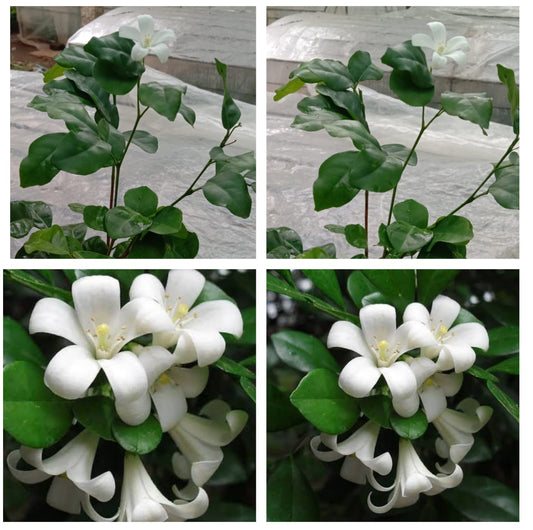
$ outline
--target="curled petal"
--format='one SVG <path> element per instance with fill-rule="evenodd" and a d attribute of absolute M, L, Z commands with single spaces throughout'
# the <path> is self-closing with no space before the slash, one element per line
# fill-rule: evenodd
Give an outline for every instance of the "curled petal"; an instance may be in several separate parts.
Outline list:
<path fill-rule="evenodd" d="M 56 476 L 53 479 L 47 494 L 46 501 L 52 507 L 59 510 L 73 515 L 81 513 L 81 502 L 83 494 L 70 480 L 62 476 Z"/>
<path fill-rule="evenodd" d="M 170 369 L 169 374 L 176 384 L 178 384 L 183 391 L 186 398 L 191 398 L 196 397 L 201 394 L 206 387 L 209 375 L 209 371 L 208 367 L 202 367 L 196 366 L 189 368 L 178 367 L 176 366 Z"/>
<path fill-rule="evenodd" d="M 348 362 L 339 375 L 339 385 L 342 390 L 353 397 L 360 398 L 368 396 L 382 374 L 373 361 L 365 357 L 358 357 Z"/>
<path fill-rule="evenodd" d="M 100 366 L 90 351 L 82 347 L 75 345 L 64 347 L 52 359 L 45 370 L 44 381 L 47 387 L 57 395 L 66 399 L 77 399 L 83 396 L 93 381 L 100 370 Z"/>
<path fill-rule="evenodd" d="M 186 329 L 192 329 L 200 331 L 206 327 L 211 328 L 217 331 L 231 334 L 237 337 L 241 337 L 243 330 L 243 322 L 241 314 L 236 305 L 229 301 L 225 300 L 216 300 L 202 303 L 190 310 L 194 317 L 185 324 Z"/>
<path fill-rule="evenodd" d="M 425 324 L 429 324 L 430 319 L 430 315 L 428 310 L 423 304 L 416 302 L 409 304 L 406 308 L 403 315 L 403 322 L 412 321 L 417 321 L 421 322 Z M 430 37 L 426 35 L 421 35 L 423 36 L 428 38 Z"/>
<path fill-rule="evenodd" d="M 122 345 L 130 341 L 145 334 L 168 331 L 172 330 L 174 326 L 169 316 L 159 304 L 153 300 L 145 298 L 140 298 L 129 301 L 119 312 L 117 328 L 123 330 L 120 340 Z"/>
<path fill-rule="evenodd" d="M 474 364 L 476 357 L 475 351 L 469 346 L 465 344 L 459 345 L 451 344 L 447 343 L 442 349 L 437 361 L 437 366 L 440 371 L 444 371 L 452 369 L 459 373 L 467 370 Z"/>
<path fill-rule="evenodd" d="M 445 51 L 446 55 L 451 56 L 453 52 L 460 50 L 464 50 L 469 48 L 468 40 L 463 36 L 455 36 L 448 41 L 446 45 L 446 49 Z"/>
<path fill-rule="evenodd" d="M 366 357 L 372 357 L 373 355 L 368 345 L 361 329 L 350 322 L 346 321 L 339 321 L 334 323 L 328 335 L 327 342 L 328 348 L 337 347 L 348 349 Z"/>
<path fill-rule="evenodd" d="M 390 389 L 393 399 L 403 399 L 417 393 L 417 384 L 415 376 L 406 362 L 402 361 L 399 361 L 388 367 L 381 368 L 381 371 Z"/>
<path fill-rule="evenodd" d="M 431 422 L 439 416 L 446 408 L 447 403 L 446 401 L 446 397 L 442 389 L 434 384 L 432 385 L 425 385 L 421 390 L 419 394 L 420 396 L 428 422 Z"/>
<path fill-rule="evenodd" d="M 34 484 L 42 482 L 51 476 L 40 469 L 24 470 L 17 469 L 17 464 L 22 459 L 21 450 L 14 450 L 8 454 L 6 461 L 9 470 L 14 477 L 21 482 L 28 484 Z"/>
<path fill-rule="evenodd" d="M 137 298 L 151 298 L 163 306 L 165 306 L 165 288 L 159 279 L 154 275 L 145 273 L 136 277 L 132 283 L 129 292 L 130 300 Z"/>
<path fill-rule="evenodd" d="M 462 68 L 466 65 L 467 59 L 467 58 L 466 54 L 462 51 L 453 51 L 455 52 L 450 52 L 446 54 L 446 58 L 447 57 L 453 60 L 458 66 Z"/>
<path fill-rule="evenodd" d="M 171 382 L 165 384 L 161 383 L 156 383 L 153 390 L 151 391 L 151 395 L 157 414 L 163 432 L 167 432 L 182 419 L 187 411 L 187 404 L 185 396 L 182 389 Z"/>
<path fill-rule="evenodd" d="M 146 392 L 138 398 L 124 401 L 115 401 L 115 407 L 118 415 L 122 421 L 129 425 L 139 425 L 147 419 L 150 413 L 151 407 L 150 393 Z"/>
<path fill-rule="evenodd" d="M 394 307 L 387 304 L 372 304 L 363 307 L 360 311 L 359 315 L 361 323 L 361 327 L 368 344 L 376 343 L 381 341 L 385 341 L 389 343 L 393 343 L 396 332 L 396 313 Z"/>
<path fill-rule="evenodd" d="M 135 43 L 133 47 L 131 52 L 131 56 L 132 60 L 136 61 L 140 61 L 145 58 L 148 54 L 150 49 L 142 47 L 139 43 Z"/>
<path fill-rule="evenodd" d="M 450 373 L 448 374 L 438 373 L 433 376 L 433 379 L 437 385 L 441 388 L 445 396 L 449 397 L 453 396 L 458 393 L 462 385 L 463 381 L 463 373 Z"/>
<path fill-rule="evenodd" d="M 489 346 L 489 338 L 485 327 L 478 323 L 464 323 L 453 327 L 446 335 L 446 345 L 460 345 L 465 344 L 472 347 L 480 348 L 486 351 Z"/>
<path fill-rule="evenodd" d="M 447 64 L 447 59 L 446 57 L 441 55 L 436 52 L 434 52 L 432 56 L 431 66 L 433 70 L 436 70 L 444 68 Z"/>
<path fill-rule="evenodd" d="M 410 350 L 423 347 L 435 345 L 436 341 L 435 338 L 427 326 L 420 322 L 416 321 L 408 321 L 400 325 L 396 332 L 395 341 L 397 345 L 398 352 L 397 356 Z"/>
<path fill-rule="evenodd" d="M 170 50 L 168 45 L 164 43 L 161 43 L 154 45 L 149 48 L 149 51 L 158 57 L 158 58 L 161 63 L 165 63 L 168 59 Z"/>
<path fill-rule="evenodd" d="M 206 329 L 202 331 L 198 330 L 183 329 L 180 333 L 175 352 L 177 363 L 184 364 L 197 360 L 199 366 L 203 367 L 216 362 L 223 354 L 226 346 L 224 338 L 216 330 Z"/>
<path fill-rule="evenodd" d="M 148 385 L 151 386 L 157 379 L 160 375 L 170 369 L 176 362 L 176 357 L 165 348 L 158 346 L 148 346 L 134 352 L 138 353 L 138 358 L 142 365 L 146 373 L 148 381 Z"/>
<path fill-rule="evenodd" d="M 323 440 L 324 432 L 320 435 L 316 436 L 311 439 L 310 443 L 310 447 L 314 455 L 320 460 L 325 462 L 329 462 L 338 460 L 344 457 L 346 455 L 343 455 L 337 451 L 332 449 L 327 451 L 319 449 L 321 443 L 324 443 L 324 438 Z"/>

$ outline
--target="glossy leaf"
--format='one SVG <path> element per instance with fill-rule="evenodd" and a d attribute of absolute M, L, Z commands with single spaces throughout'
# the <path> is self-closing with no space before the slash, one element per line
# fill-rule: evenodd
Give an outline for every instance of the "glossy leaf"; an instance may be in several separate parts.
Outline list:
<path fill-rule="evenodd" d="M 267 423 L 267 431 L 272 432 L 286 429 L 304 422 L 305 420 L 298 410 L 290 403 L 289 395 L 284 393 L 275 385 L 267 381 L 267 415 L 266 419 Z"/>
<path fill-rule="evenodd" d="M 393 210 L 393 215 L 397 221 L 401 221 L 422 229 L 426 228 L 428 224 L 429 214 L 426 207 L 416 201 L 409 199 L 394 205 Z"/>
<path fill-rule="evenodd" d="M 73 402 L 73 411 L 76 418 L 83 426 L 106 440 L 114 440 L 112 425 L 116 418 L 115 406 L 114 401 L 110 398 L 101 395 L 97 396 L 86 397 Z"/>
<path fill-rule="evenodd" d="M 55 62 L 65 68 L 74 68 L 81 74 L 85 76 L 91 76 L 94 66 L 96 60 L 95 56 L 89 53 L 81 47 L 77 46 L 68 46 L 53 58 Z"/>
<path fill-rule="evenodd" d="M 202 188 L 204 195 L 209 202 L 215 205 L 225 207 L 233 214 L 243 218 L 248 218 L 250 214 L 252 205 L 246 182 L 242 176 L 235 172 L 227 171 L 216 175 L 207 181 Z"/>
<path fill-rule="evenodd" d="M 311 61 L 302 63 L 296 70 L 292 71 L 289 77 L 292 78 L 297 77 L 307 83 L 323 83 L 328 87 L 334 90 L 344 90 L 352 87 L 354 82 L 348 69 L 342 62 L 329 59 L 314 59 Z"/>
<path fill-rule="evenodd" d="M 433 301 L 453 280 L 457 275 L 459 271 L 450 269 L 435 270 L 425 269 L 418 270 L 416 275 L 417 291 L 417 297 L 418 301 L 427 307 L 430 308 Z"/>
<path fill-rule="evenodd" d="M 364 415 L 382 427 L 386 428 L 390 428 L 391 424 L 391 417 L 393 413 L 392 401 L 390 397 L 382 395 L 375 395 L 360 399 L 358 402 Z"/>
<path fill-rule="evenodd" d="M 140 187 L 129 189 L 124 196 L 124 202 L 125 206 L 147 217 L 153 216 L 156 212 L 158 204 L 158 198 L 156 193 L 146 186 L 140 186 Z"/>
<path fill-rule="evenodd" d="M 390 419 L 390 424 L 394 431 L 402 438 L 415 439 L 420 438 L 426 431 L 428 427 L 428 421 L 426 416 L 423 411 L 419 409 L 415 414 L 408 418 L 402 417 L 395 413 L 391 414 Z"/>
<path fill-rule="evenodd" d="M 139 99 L 142 104 L 153 109 L 159 114 L 165 117 L 170 121 L 174 121 L 178 113 L 181 104 L 182 96 L 186 91 L 185 87 L 179 89 L 173 86 L 163 84 L 156 82 L 142 83 L 139 88 Z"/>
<path fill-rule="evenodd" d="M 105 216 L 105 223 L 106 231 L 112 239 L 127 238 L 139 234 L 151 225 L 151 220 L 139 213 L 129 208 L 120 206 L 108 211 Z"/>
<path fill-rule="evenodd" d="M 359 417 L 359 408 L 356 400 L 341 390 L 338 384 L 338 375 L 329 369 L 319 368 L 308 373 L 300 382 L 298 386 L 291 395 L 290 399 L 292 403 L 302 414 L 305 418 L 321 431 L 330 434 L 339 434 L 344 432 L 354 425 Z"/>
<path fill-rule="evenodd" d="M 288 227 L 280 227 L 276 228 L 271 228 L 267 229 L 267 258 L 275 258 L 280 257 L 287 258 L 303 252 L 303 248 L 301 238 L 295 231 Z"/>
<path fill-rule="evenodd" d="M 519 209 L 519 178 L 518 167 L 515 171 L 510 171 L 504 174 L 491 185 L 488 190 L 499 204 L 503 207 L 509 209 Z"/>
<path fill-rule="evenodd" d="M 489 349 L 485 352 L 481 352 L 479 353 L 485 356 L 499 356 L 508 355 L 519 352 L 520 345 L 519 342 L 519 326 L 503 326 L 491 329 L 488 331 L 489 339 Z"/>
<path fill-rule="evenodd" d="M 288 95 L 298 91 L 304 86 L 304 82 L 298 78 L 294 78 L 284 85 L 275 90 L 274 101 L 278 101 Z"/>
<path fill-rule="evenodd" d="M 43 280 L 41 277 L 23 270 L 8 269 L 4 271 L 4 277 L 28 288 L 36 292 L 45 296 L 57 298 L 66 302 L 72 305 L 72 296 L 70 290 L 66 290 L 55 286 Z"/>
<path fill-rule="evenodd" d="M 464 217 L 452 215 L 437 221 L 433 229 L 433 239 L 431 240 L 430 249 L 436 242 L 443 242 L 457 244 L 464 244 L 471 240 L 474 234 L 471 222 Z"/>
<path fill-rule="evenodd" d="M 516 83 L 514 71 L 499 64 L 497 65 L 498 76 L 500 80 L 507 88 L 507 94 L 511 109 L 511 115 L 513 123 L 513 132 L 518 135 L 519 132 L 519 122 L 518 118 L 519 100 L 519 90 Z"/>
<path fill-rule="evenodd" d="M 267 520 L 272 522 L 281 521 L 291 522 L 294 521 L 314 521 L 318 520 L 318 504 L 313 491 L 307 479 L 291 456 L 280 463 L 269 478 L 267 482 Z"/>
<path fill-rule="evenodd" d="M 57 225 L 53 225 L 52 227 L 40 230 L 31 234 L 24 246 L 25 251 L 29 254 L 36 252 L 43 252 L 55 255 L 56 256 L 65 257 L 70 255 L 70 250 L 68 241 L 62 229 Z"/>
<path fill-rule="evenodd" d="M 20 443 L 33 448 L 43 448 L 51 446 L 62 438 L 70 428 L 72 421 L 70 403 L 51 392 L 44 384 L 44 370 L 32 362 L 18 361 L 4 367 L 3 389 L 4 401 L 4 408 L 3 423 L 4 429 Z"/>
<path fill-rule="evenodd" d="M 28 155 L 21 161 L 19 168 L 20 184 L 22 188 L 38 185 L 44 185 L 51 181 L 59 172 L 59 168 L 53 163 L 52 158 L 56 149 L 64 140 L 66 133 L 54 133 L 43 135 L 31 143 L 28 151 Z"/>
<path fill-rule="evenodd" d="M 324 124 L 325 129 L 332 137 L 347 137 L 351 139 L 355 147 L 360 150 L 369 149 L 380 149 L 378 141 L 368 132 L 363 123 L 351 120 L 338 120 Z"/>
<path fill-rule="evenodd" d="M 368 132 L 369 128 L 365 116 L 364 106 L 362 97 L 359 93 L 351 91 L 339 91 L 319 85 L 316 88 L 318 93 L 329 98 L 337 108 L 343 109 L 353 120 L 356 120 L 362 124 Z"/>
<path fill-rule="evenodd" d="M 224 89 L 224 93 L 221 116 L 223 127 L 228 130 L 234 127 L 238 122 L 241 116 L 241 111 L 235 103 L 232 98 L 229 91 L 226 78 L 227 74 L 227 65 L 215 59 L 216 67 L 218 73 L 222 78 Z"/>
<path fill-rule="evenodd" d="M 489 380 L 486 384 L 488 389 L 499 402 L 516 421 L 519 422 L 519 407 L 517 403 L 509 396 L 497 386 L 494 382 Z"/>
<path fill-rule="evenodd" d="M 431 230 L 420 228 L 417 227 L 402 221 L 398 221 L 390 224 L 387 228 L 387 236 L 394 250 L 401 254 L 416 251 L 420 249 L 430 241 L 432 240 L 433 234 Z"/>
<path fill-rule="evenodd" d="M 307 269 L 301 271 L 313 282 L 314 286 L 336 303 L 340 307 L 344 308 L 344 302 L 337 277 L 335 271 L 322 269 Z"/>
<path fill-rule="evenodd" d="M 319 368 L 325 368 L 335 372 L 339 370 L 338 364 L 321 341 L 309 334 L 294 330 L 283 330 L 272 335 L 271 339 L 276 353 L 283 362 L 295 369 L 304 372 L 310 372 Z"/>
<path fill-rule="evenodd" d="M 183 225 L 182 218 L 182 211 L 177 208 L 169 206 L 159 210 L 155 216 L 149 230 L 154 233 L 163 235 L 168 234 L 176 234 L 181 230 Z"/>
<path fill-rule="evenodd" d="M 105 216 L 109 210 L 106 206 L 97 206 L 89 205 L 84 208 L 83 213 L 83 219 L 86 225 L 90 228 L 100 231 L 105 231 Z"/>
<path fill-rule="evenodd" d="M 41 366 L 46 365 L 47 361 L 40 349 L 30 336 L 25 328 L 17 321 L 5 315 L 3 321 L 3 361 L 4 365 L 16 361 L 29 361 Z"/>
<path fill-rule="evenodd" d="M 31 227 L 44 228 L 48 228 L 52 226 L 52 211 L 49 205 L 41 201 L 12 201 L 10 204 L 10 221 L 13 222 L 21 220 L 27 220 L 31 223 Z"/>
<path fill-rule="evenodd" d="M 371 56 L 368 52 L 362 51 L 356 51 L 350 58 L 348 64 L 348 69 L 351 75 L 352 80 L 356 83 L 359 83 L 366 80 L 379 80 L 383 78 L 383 71 L 379 68 L 372 64 Z"/>
<path fill-rule="evenodd" d="M 112 432 L 114 437 L 123 449 L 129 452 L 139 454 L 146 454 L 155 450 L 161 441 L 162 437 L 162 431 L 159 423 L 154 416 L 150 415 L 142 424 L 135 426 L 129 425 L 116 418 L 112 425 Z"/>
<path fill-rule="evenodd" d="M 336 111 L 325 109 L 317 109 L 302 115 L 297 115 L 291 125 L 292 129 L 293 128 L 310 132 L 321 130 L 327 125 L 331 123 L 335 123 L 345 118 Z"/>
<path fill-rule="evenodd" d="M 481 128 L 486 129 L 489 127 L 492 114 L 493 106 L 492 98 L 487 97 L 486 93 L 465 93 L 443 92 L 441 95 L 441 101 L 442 107 L 447 114 L 469 121 L 480 126 Z"/>
<path fill-rule="evenodd" d="M 519 375 L 519 354 L 510 357 L 501 362 L 489 367 L 487 371 L 491 372 L 504 373 L 515 375 Z"/>
<path fill-rule="evenodd" d="M 144 151 L 148 153 L 152 154 L 156 152 L 158 148 L 158 139 L 147 131 L 140 130 L 136 130 L 133 135 L 132 139 L 132 143 L 140 148 Z M 129 139 L 131 135 L 131 131 L 127 131 L 123 133 L 125 138 L 125 139 Z"/>

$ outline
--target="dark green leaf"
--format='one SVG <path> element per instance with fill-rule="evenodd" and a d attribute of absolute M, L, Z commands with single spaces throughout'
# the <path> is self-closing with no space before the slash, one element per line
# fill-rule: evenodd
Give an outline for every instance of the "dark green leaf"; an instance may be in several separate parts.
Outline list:
<path fill-rule="evenodd" d="M 166 85 L 156 82 L 149 82 L 151 83 L 141 84 L 139 88 L 139 99 L 142 104 L 153 109 L 159 114 L 165 117 L 170 121 L 174 121 L 178 113 L 181 103 L 182 96 L 185 92 L 185 87 L 179 89 L 171 85 Z"/>
<path fill-rule="evenodd" d="M 228 171 L 216 175 L 207 181 L 202 188 L 204 195 L 209 202 L 215 205 L 225 207 L 233 214 L 243 218 L 248 218 L 251 211 L 251 200 L 245 180 L 239 173 Z"/>
<path fill-rule="evenodd" d="M 273 334 L 271 337 L 272 343 L 277 354 L 283 362 L 295 369 L 304 372 L 308 372 L 320 368 L 325 368 L 337 373 L 339 369 L 338 364 L 320 340 L 313 336 L 296 330 L 286 330 Z"/>
<path fill-rule="evenodd" d="M 90 228 L 100 231 L 105 231 L 105 216 L 109 209 L 104 206 L 97 206 L 89 205 L 84 208 L 83 213 L 83 218 L 86 225 Z"/>
<path fill-rule="evenodd" d="M 267 273 L 267 289 L 273 292 L 287 296 L 296 300 L 300 300 L 301 301 L 305 300 L 305 295 L 299 291 L 299 290 L 288 283 L 286 281 L 275 276 L 270 273 Z"/>
<path fill-rule="evenodd" d="M 250 379 L 243 377 L 239 378 L 239 383 L 241 387 L 254 403 L 256 403 L 256 388 L 254 384 Z"/>
<path fill-rule="evenodd" d="M 428 307 L 436 297 L 439 294 L 451 283 L 458 273 L 458 270 L 447 269 L 439 270 L 421 269 L 416 272 L 417 288 L 417 297 L 419 302 Z"/>
<path fill-rule="evenodd" d="M 433 238 L 431 241 L 430 248 L 434 246 L 435 243 L 442 242 L 456 244 L 464 244 L 471 240 L 474 234 L 471 222 L 467 218 L 459 216 L 452 215 L 443 218 L 436 223 L 433 229 Z"/>
<path fill-rule="evenodd" d="M 369 129 L 365 116 L 365 112 L 362 97 L 359 93 L 351 91 L 337 91 L 333 89 L 319 85 L 316 88 L 318 93 L 329 98 L 337 108 L 343 109 L 353 120 L 356 120 L 362 124 L 367 132 Z"/>
<path fill-rule="evenodd" d="M 96 59 L 97 58 L 78 46 L 69 46 L 54 57 L 55 62 L 65 68 L 74 68 L 84 76 L 91 76 Z"/>
<path fill-rule="evenodd" d="M 12 201 L 10 205 L 10 220 L 15 221 L 21 219 L 31 219 L 32 225 L 38 228 L 48 228 L 52 226 L 52 211 L 49 205 L 41 201 Z"/>
<path fill-rule="evenodd" d="M 31 230 L 34 226 L 33 221 L 28 218 L 24 218 L 14 221 L 10 221 L 10 236 L 16 239 L 24 238 Z"/>
<path fill-rule="evenodd" d="M 146 131 L 136 130 L 133 135 L 131 142 L 136 145 L 146 152 L 152 154 L 156 152 L 158 148 L 158 142 L 157 138 Z M 129 139 L 131 135 L 131 131 L 127 131 L 123 133 L 125 138 L 125 139 Z"/>
<path fill-rule="evenodd" d="M 372 64 L 371 55 L 367 52 L 361 51 L 357 51 L 349 58 L 348 67 L 352 80 L 357 83 L 367 80 L 380 80 L 383 76 L 383 71 L 379 68 Z"/>
<path fill-rule="evenodd" d="M 351 120 L 339 120 L 323 124 L 325 129 L 332 137 L 347 137 L 351 139 L 355 147 L 360 150 L 368 149 L 369 148 L 380 149 L 378 141 L 368 132 L 363 123 Z"/>
<path fill-rule="evenodd" d="M 492 114 L 493 106 L 492 98 L 487 97 L 486 93 L 470 93 L 462 94 L 451 92 L 443 92 L 441 95 L 441 101 L 442 107 L 446 113 L 453 116 L 457 116 L 480 126 L 481 128 L 486 129 L 489 127 Z"/>
<path fill-rule="evenodd" d="M 324 259 L 335 258 L 336 251 L 335 246 L 331 243 L 305 250 L 304 252 L 296 256 L 295 255 L 295 259 Z"/>
<path fill-rule="evenodd" d="M 427 228 L 429 215 L 427 208 L 423 205 L 413 200 L 405 200 L 405 201 L 395 204 L 393 211 L 394 216 L 397 221 L 402 221 L 406 223 L 422 229 Z"/>
<path fill-rule="evenodd" d="M 99 138 L 111 146 L 111 154 L 115 164 L 121 163 L 124 157 L 125 153 L 126 142 L 123 134 L 119 132 L 116 128 L 111 125 L 104 119 L 100 119 L 97 127 L 97 131 Z"/>
<path fill-rule="evenodd" d="M 17 270 L 9 269 L 4 271 L 5 278 L 18 283 L 32 290 L 45 296 L 57 298 L 68 303 L 72 303 L 72 297 L 71 292 L 53 285 L 44 281 L 35 275 L 23 270 Z"/>
<path fill-rule="evenodd" d="M 124 194 L 124 202 L 125 206 L 147 217 L 153 216 L 156 212 L 158 204 L 158 198 L 155 192 L 153 192 L 147 185 L 130 189 Z"/>
<path fill-rule="evenodd" d="M 416 166 L 418 162 L 417 156 L 415 151 L 411 151 L 411 149 L 404 146 L 400 144 L 386 144 L 381 146 L 381 149 L 389 155 L 389 156 L 397 158 L 404 164 L 407 159 L 408 159 L 407 165 Z"/>
<path fill-rule="evenodd" d="M 361 408 L 362 413 L 370 419 L 382 427 L 387 428 L 391 427 L 391 416 L 393 412 L 392 402 L 390 397 L 382 395 L 375 395 L 360 399 L 358 402 Z"/>
<path fill-rule="evenodd" d="M 519 90 L 515 78 L 515 74 L 513 70 L 507 68 L 500 64 L 497 65 L 498 76 L 500 80 L 507 88 L 507 94 L 511 109 L 511 116 L 513 120 L 513 129 L 515 134 L 518 134 L 518 123 L 517 116 L 519 105 Z"/>
<path fill-rule="evenodd" d="M 313 283 L 315 287 L 324 293 L 340 307 L 344 309 L 344 302 L 338 281 L 335 271 L 332 270 L 316 269 L 301 270 Z"/>
<path fill-rule="evenodd" d="M 204 515 L 197 519 L 200 523 L 211 522 L 255 522 L 256 519 L 254 510 L 246 505 L 233 502 L 216 502 L 211 504 L 208 511 Z"/>
<path fill-rule="evenodd" d="M 56 149 L 64 140 L 66 133 L 53 133 L 44 135 L 40 137 L 30 144 L 28 155 L 21 161 L 19 169 L 20 181 L 20 185 L 24 188 L 36 185 L 43 185 L 51 181 L 60 170 L 53 164 L 52 157 Z"/>
<path fill-rule="evenodd" d="M 519 407 L 517 403 L 509 396 L 498 387 L 494 382 L 489 380 L 486 384 L 488 389 L 499 402 L 516 421 L 519 422 Z"/>
<path fill-rule="evenodd" d="M 270 258 L 283 257 L 287 258 L 303 252 L 302 242 L 300 237 L 293 229 L 286 227 L 281 227 L 277 228 L 271 228 L 267 229 L 267 257 Z"/>
<path fill-rule="evenodd" d="M 314 59 L 311 61 L 302 63 L 297 69 L 291 72 L 289 76 L 291 79 L 296 77 L 307 83 L 323 83 L 331 89 L 341 91 L 352 87 L 354 83 L 349 70 L 344 64 L 339 61 L 328 59 Z"/>
<path fill-rule="evenodd" d="M 127 207 L 116 207 L 108 211 L 105 216 L 105 223 L 106 231 L 112 239 L 127 238 L 139 234 L 151 225 L 151 221 L 150 219 Z"/>
<path fill-rule="evenodd" d="M 107 440 L 114 440 L 112 425 L 116 418 L 115 405 L 113 400 L 104 396 L 91 396 L 74 401 L 73 408 L 74 414 L 77 420 L 86 428 L 90 430 L 99 436 Z"/>
<path fill-rule="evenodd" d="M 3 361 L 4 365 L 15 361 L 28 361 L 44 367 L 47 362 L 40 349 L 29 335 L 25 328 L 19 323 L 8 316 L 4 316 L 3 323 Z"/>
<path fill-rule="evenodd" d="M 72 422 L 72 415 L 69 402 L 52 393 L 44 384 L 44 372 L 39 366 L 31 362 L 23 361 L 17 361 L 4 367 L 3 389 L 4 403 L 3 425 L 5 430 L 22 445 L 37 448 L 49 447 L 61 439 L 68 431 Z"/>
<path fill-rule="evenodd" d="M 402 221 L 398 221 L 390 224 L 387 228 L 387 236 L 394 250 L 401 254 L 403 253 L 416 251 L 420 249 L 425 245 L 432 240 L 433 234 L 431 230 L 417 227 Z"/>
<path fill-rule="evenodd" d="M 70 256 L 70 251 L 68 241 L 62 229 L 57 225 L 52 226 L 52 227 L 40 230 L 32 233 L 24 246 L 25 251 L 29 254 L 40 251 L 58 256 Z"/>
<path fill-rule="evenodd" d="M 488 189 L 498 204 L 507 209 L 519 209 L 519 176 L 518 167 L 516 167 L 516 171 L 511 171 L 507 172 L 498 178 L 496 180 Z"/>
<path fill-rule="evenodd" d="M 167 206 L 158 211 L 153 220 L 150 230 L 151 232 L 162 235 L 167 234 L 176 234 L 181 230 L 183 225 L 182 218 L 182 212 L 177 208 L 171 206 Z"/>
<path fill-rule="evenodd" d="M 505 373 L 515 375 L 519 375 L 519 356 L 518 354 L 508 358 L 501 362 L 488 368 L 489 373 L 490 372 Z"/>
<path fill-rule="evenodd" d="M 434 95 L 434 87 L 424 88 L 426 87 L 420 87 L 413 83 L 413 78 L 408 72 L 394 69 L 390 75 L 389 85 L 392 92 L 397 95 L 399 99 L 410 106 L 421 107 L 428 105 L 431 101 Z"/>
<path fill-rule="evenodd" d="M 162 438 L 162 431 L 159 423 L 154 416 L 150 415 L 142 424 L 135 426 L 129 425 L 116 418 L 112 425 L 112 433 L 114 437 L 123 449 L 129 452 L 139 454 L 146 454 L 151 452 L 157 448 Z"/>
<path fill-rule="evenodd" d="M 489 349 L 485 352 L 481 352 L 482 355 L 489 356 L 499 356 L 508 355 L 519 352 L 519 326 L 504 326 L 489 330 Z"/>
<path fill-rule="evenodd" d="M 328 123 L 335 123 L 344 118 L 335 111 L 324 109 L 318 109 L 303 115 L 297 115 L 291 125 L 291 127 L 301 130 L 311 132 L 323 129 Z"/>
<path fill-rule="evenodd" d="M 234 375 L 251 379 L 255 379 L 255 374 L 247 368 L 236 362 L 232 360 L 227 357 L 223 356 L 219 360 L 215 362 L 214 366 L 219 369 L 227 373 Z"/>
<path fill-rule="evenodd" d="M 321 431 L 330 434 L 339 434 L 344 432 L 355 424 L 359 416 L 359 409 L 357 400 L 345 393 L 338 385 L 338 375 L 329 369 L 319 368 L 308 373 L 300 382 L 298 386 L 291 395 L 290 399 L 292 403 L 302 414 L 305 418 Z"/>
<path fill-rule="evenodd" d="M 394 431 L 402 438 L 416 439 L 422 436 L 426 431 L 428 427 L 428 421 L 425 414 L 422 410 L 418 410 L 413 416 L 406 418 L 402 417 L 395 413 L 391 414 L 390 419 L 390 424 Z"/>
<path fill-rule="evenodd" d="M 216 59 L 215 60 L 216 66 L 218 74 L 220 75 L 223 81 L 224 89 L 224 93 L 221 116 L 223 127 L 228 130 L 234 127 L 238 122 L 241 116 L 241 112 L 240 110 L 233 100 L 229 92 L 226 79 L 227 73 L 227 66 L 223 63 Z"/>
<path fill-rule="evenodd" d="M 305 420 L 296 408 L 291 403 L 288 395 L 284 393 L 274 385 L 267 381 L 267 432 L 283 430 L 299 424 L 305 421 Z"/>

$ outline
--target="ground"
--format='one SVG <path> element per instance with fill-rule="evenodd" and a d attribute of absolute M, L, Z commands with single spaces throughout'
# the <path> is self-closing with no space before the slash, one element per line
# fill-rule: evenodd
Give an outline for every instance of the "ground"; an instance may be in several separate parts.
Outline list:
<path fill-rule="evenodd" d="M 54 50 L 50 48 L 50 42 L 31 40 L 31 45 L 26 43 L 21 42 L 18 33 L 12 33 L 10 42 L 11 56 L 10 64 L 12 69 L 31 71 L 38 70 L 45 70 L 51 67 L 54 63 L 53 58 L 60 50 Z"/>

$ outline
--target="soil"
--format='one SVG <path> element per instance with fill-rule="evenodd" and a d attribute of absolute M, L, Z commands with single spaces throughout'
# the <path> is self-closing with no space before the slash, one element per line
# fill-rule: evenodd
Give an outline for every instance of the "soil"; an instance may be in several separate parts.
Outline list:
<path fill-rule="evenodd" d="M 59 53 L 60 49 L 52 43 L 38 40 L 34 40 L 22 42 L 17 33 L 12 33 L 10 44 L 11 55 L 10 64 L 11 69 L 31 71 L 44 71 L 54 65 L 53 57 Z"/>

